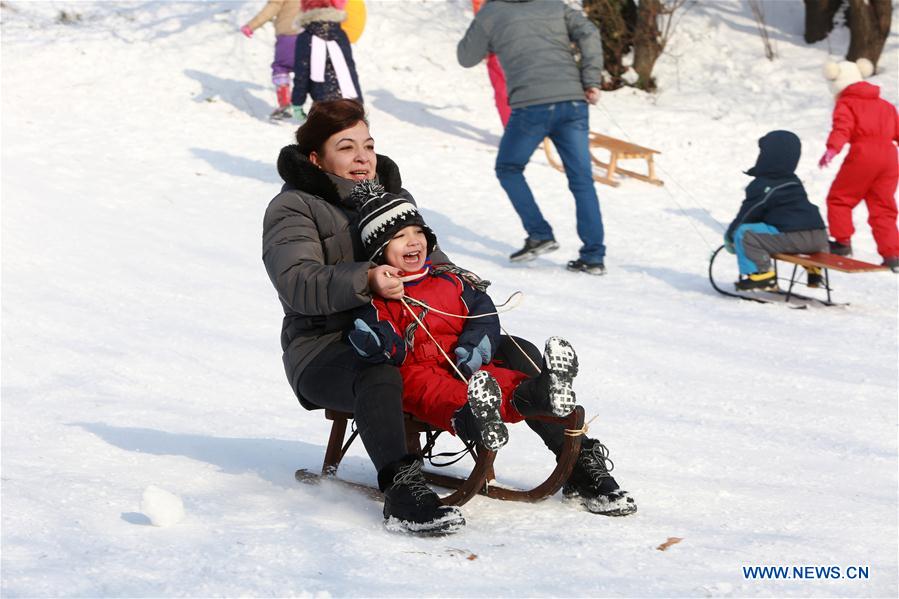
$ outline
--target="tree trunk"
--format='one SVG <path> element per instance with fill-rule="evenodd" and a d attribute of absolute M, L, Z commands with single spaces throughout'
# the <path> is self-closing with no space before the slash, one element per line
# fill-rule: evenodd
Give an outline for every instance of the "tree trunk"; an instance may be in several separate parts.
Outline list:
<path fill-rule="evenodd" d="M 612 79 L 603 83 L 603 89 L 610 90 L 617 89 L 623 86 L 624 82 L 621 77 L 627 69 L 623 62 L 623 57 L 631 50 L 636 22 L 637 9 L 634 0 L 584 0 L 583 7 L 587 16 L 597 27 L 600 31 L 603 49 L 604 67 Z"/>
<path fill-rule="evenodd" d="M 662 11 L 661 0 L 640 0 L 638 8 L 637 23 L 634 38 L 634 62 L 633 67 L 639 77 L 635 87 L 648 91 L 655 91 L 656 85 L 652 72 L 655 63 L 661 54 L 663 49 L 660 39 L 661 33 L 658 27 L 658 18 Z"/>
<path fill-rule="evenodd" d="M 844 0 L 804 0 L 805 8 L 805 29 L 804 38 L 806 42 L 810 44 L 825 39 L 832 30 L 834 25 L 833 21 L 836 14 Z"/>
<path fill-rule="evenodd" d="M 849 0 L 850 7 L 848 17 L 850 29 L 850 45 L 846 56 L 847 60 L 854 61 L 863 57 L 869 59 L 876 66 L 890 31 L 890 25 L 892 10 L 892 0 Z"/>

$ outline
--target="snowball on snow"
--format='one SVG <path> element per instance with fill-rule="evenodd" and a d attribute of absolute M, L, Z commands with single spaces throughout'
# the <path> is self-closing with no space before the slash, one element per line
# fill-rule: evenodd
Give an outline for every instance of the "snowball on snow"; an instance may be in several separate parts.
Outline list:
<path fill-rule="evenodd" d="M 153 525 L 162 527 L 174 525 L 182 519 L 185 514 L 182 500 L 176 495 L 154 485 L 150 485 L 144 490 L 140 506 L 142 511 L 150 520 Z"/>

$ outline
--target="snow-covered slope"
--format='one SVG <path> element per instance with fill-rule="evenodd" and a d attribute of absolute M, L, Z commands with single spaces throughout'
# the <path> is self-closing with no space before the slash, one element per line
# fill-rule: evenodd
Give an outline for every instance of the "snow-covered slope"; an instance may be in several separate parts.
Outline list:
<path fill-rule="evenodd" d="M 471 20 L 470 2 L 368 0 L 368 25 L 354 51 L 378 149 L 401 165 L 404 180 L 453 260 L 494 281 L 491 294 L 499 301 L 520 288 L 527 300 L 503 319 L 508 330 L 538 342 L 555 333 L 571 340 L 585 366 L 575 385 L 596 434 L 611 448 L 616 477 L 636 497 L 641 511 L 626 519 L 605 519 L 571 508 L 555 497 L 535 506 L 477 498 L 464 507 L 469 524 L 461 535 L 422 540 L 385 533 L 378 502 L 329 484 L 313 487 L 295 484 L 293 469 L 320 465 L 328 428 L 324 419 L 299 408 L 282 373 L 278 340 L 281 311 L 260 260 L 261 217 L 280 184 L 273 162 L 293 128 L 266 122 L 273 98 L 269 77 L 273 32 L 267 27 L 247 41 L 237 31 L 262 2 L 3 2 L 2 30 L 2 596 L 893 596 L 897 595 L 897 282 L 889 274 L 833 275 L 838 297 L 851 307 L 800 311 L 721 298 L 705 278 L 709 254 L 738 207 L 760 135 L 777 127 L 795 130 L 806 145 L 798 173 L 821 208 L 834 170 L 817 170 L 833 103 L 819 70 L 830 49 L 839 56 L 849 41 L 844 29 L 815 46 L 803 44 L 801 2 L 765 2 L 779 58 L 768 62 L 746 4 L 733 0 L 700 1 L 687 12 L 657 70 L 661 91 L 653 97 L 628 89 L 606 94 L 591 112 L 592 128 L 658 149 L 663 189 L 628 180 L 618 188 L 598 187 L 607 228 L 608 277 L 576 276 L 561 268 L 577 251 L 573 206 L 563 178 L 538 153 L 527 173 L 563 249 L 527 266 L 512 266 L 505 258 L 525 237 L 492 171 L 500 129 L 484 67 L 464 71 L 455 62 L 455 44 Z M 521 425 L 498 460 L 501 482 L 527 484 L 549 469 L 551 457 Z M 867 566 L 868 579 L 754 580 L 745 578 L 743 566 Z M 175 526 L 155 528 L 139 510 L 143 491 L 153 484 L 181 497 L 187 516 Z M 874 81 L 896 103 L 898 40 L 892 35 Z M 341 468 L 341 476 L 373 484 L 375 472 L 357 443 Z M 861 258 L 877 259 L 862 206 L 854 243 Z M 670 536 L 684 539 L 664 552 L 655 549 Z M 60 10 L 81 17 L 62 24 Z"/>

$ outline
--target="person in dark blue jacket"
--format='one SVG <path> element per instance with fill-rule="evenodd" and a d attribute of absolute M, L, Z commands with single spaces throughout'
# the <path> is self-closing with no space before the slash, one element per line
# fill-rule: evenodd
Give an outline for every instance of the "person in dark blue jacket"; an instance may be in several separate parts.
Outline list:
<path fill-rule="evenodd" d="M 801 141 L 793 132 L 778 130 L 767 133 L 758 141 L 760 151 L 755 165 L 745 173 L 756 178 L 746 187 L 746 196 L 737 215 L 728 228 L 724 236 L 726 249 L 737 257 L 741 277 L 735 284 L 738 290 L 769 290 L 777 287 L 776 275 L 771 268 L 771 253 L 811 253 L 828 251 L 828 239 L 825 225 L 816 206 L 810 202 L 802 183 L 794 172 L 798 164 L 801 152 Z M 820 286 L 821 278 L 819 269 L 808 269 L 808 286 Z"/>
<path fill-rule="evenodd" d="M 344 98 L 355 99 L 362 104 L 363 100 L 350 42 L 340 23 L 346 19 L 346 12 L 334 6 L 334 0 L 301 0 L 302 11 L 297 20 L 298 25 L 304 28 L 297 37 L 294 66 L 294 86 L 291 99 L 296 119 L 302 122 L 307 117 L 302 109 L 308 94 L 314 102 L 337 100 Z"/>

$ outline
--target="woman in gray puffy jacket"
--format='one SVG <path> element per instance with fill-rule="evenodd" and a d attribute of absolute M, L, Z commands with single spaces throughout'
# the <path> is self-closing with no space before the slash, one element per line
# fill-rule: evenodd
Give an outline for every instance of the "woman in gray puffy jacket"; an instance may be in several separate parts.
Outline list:
<path fill-rule="evenodd" d="M 321 408 L 352 412 L 363 443 L 378 472 L 378 483 L 385 496 L 384 516 L 389 526 L 411 532 L 451 532 L 465 524 L 459 508 L 441 505 L 438 496 L 425 484 L 420 456 L 406 455 L 401 377 L 396 366 L 371 364 L 360 359 L 344 337 L 352 325 L 352 310 L 370 302 L 375 295 L 396 300 L 404 293 L 397 268 L 369 263 L 362 255 L 357 228 L 358 214 L 349 194 L 357 182 L 376 178 L 388 191 L 411 198 L 401 186 L 400 170 L 388 157 L 376 155 L 362 105 L 350 99 L 316 103 L 304 124 L 296 131 L 297 144 L 282 148 L 277 167 L 285 182 L 280 193 L 269 203 L 263 222 L 263 260 L 269 276 L 278 293 L 284 312 L 281 340 L 285 370 L 300 403 L 308 409 Z M 432 256 L 433 263 L 446 263 L 446 258 L 438 249 Z"/>
<path fill-rule="evenodd" d="M 350 195 L 358 181 L 376 179 L 387 191 L 414 202 L 402 186 L 399 170 L 392 160 L 376 153 L 362 105 L 350 99 L 316 103 L 296 135 L 297 143 L 283 148 L 278 159 L 278 171 L 286 183 L 267 207 L 263 225 L 263 261 L 284 310 L 281 340 L 285 372 L 301 404 L 308 409 L 330 409 L 353 413 L 358 433 L 378 473 L 378 483 L 385 496 L 384 517 L 390 529 L 423 534 L 450 533 L 462 527 L 465 522 L 458 507 L 440 505 L 439 498 L 425 483 L 421 456 L 406 454 L 401 377 L 397 366 L 371 363 L 361 359 L 345 338 L 352 326 L 354 310 L 371 302 L 374 296 L 399 300 L 404 290 L 399 268 L 373 264 L 365 257 L 358 231 L 359 215 Z M 626 515 L 637 507 L 610 475 L 602 452 L 608 451 L 598 440 L 584 439 L 576 467 L 566 486 L 566 495 L 578 497 L 586 510 L 607 515 Z M 557 456 L 564 440 L 563 425 L 526 420 Z M 533 369 L 526 358 L 502 340 L 496 353 L 512 369 L 530 373 Z M 518 344 L 539 364 L 541 353 L 534 345 L 518 338 Z M 448 258 L 436 247 L 430 257 L 433 265 L 447 264 Z"/>

